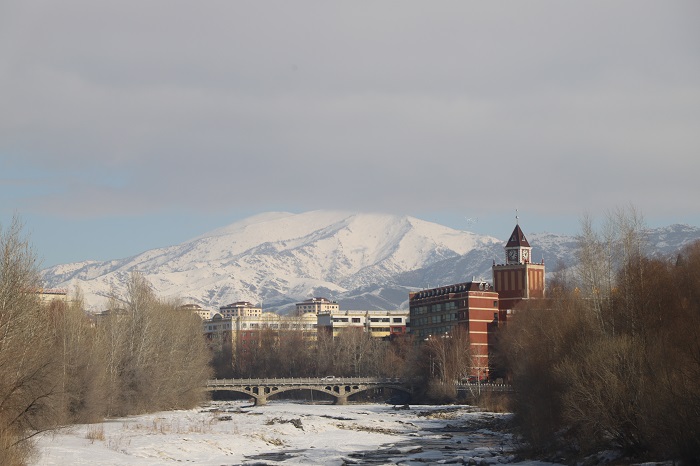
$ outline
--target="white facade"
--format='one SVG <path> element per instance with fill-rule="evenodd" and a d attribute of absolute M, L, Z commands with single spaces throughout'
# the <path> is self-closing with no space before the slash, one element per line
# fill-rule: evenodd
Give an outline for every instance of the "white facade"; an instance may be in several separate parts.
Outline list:
<path fill-rule="evenodd" d="M 220 307 L 219 313 L 225 318 L 234 317 L 260 317 L 263 313 L 261 307 L 246 301 L 240 301 Z"/>
<path fill-rule="evenodd" d="M 36 295 L 38 296 L 42 304 L 49 304 L 53 301 L 58 301 L 64 303 L 68 302 L 67 294 L 67 289 L 61 288 L 47 289 L 43 288 L 36 291 Z"/>
<path fill-rule="evenodd" d="M 322 313 L 339 311 L 339 304 L 322 297 L 316 297 L 296 304 L 296 314 L 301 315 L 311 313 L 318 315 Z"/>
<path fill-rule="evenodd" d="M 203 332 L 210 341 L 230 340 L 234 345 L 238 340 L 244 343 L 257 339 L 260 332 L 268 330 L 276 333 L 287 331 L 302 331 L 307 340 L 316 340 L 316 315 L 310 314 L 299 316 L 282 316 L 276 313 L 266 312 L 258 316 L 248 316 L 226 317 L 219 313 L 215 313 L 211 319 L 203 321 Z"/>
<path fill-rule="evenodd" d="M 331 332 L 336 337 L 341 330 L 349 328 L 359 328 L 375 337 L 387 337 L 393 335 L 398 335 L 406 333 L 406 328 L 409 321 L 409 316 L 410 310 L 339 310 L 319 314 L 317 325 L 320 330 L 325 330 Z"/>
<path fill-rule="evenodd" d="M 179 309 L 192 312 L 196 314 L 203 320 L 208 320 L 212 318 L 212 314 L 211 310 L 205 309 L 200 306 L 196 304 L 186 304 L 179 307 L 181 308 Z"/>

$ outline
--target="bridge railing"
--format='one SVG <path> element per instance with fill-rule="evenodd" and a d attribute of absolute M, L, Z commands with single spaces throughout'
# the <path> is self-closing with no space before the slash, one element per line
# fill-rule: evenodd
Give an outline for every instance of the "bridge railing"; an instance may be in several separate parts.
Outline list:
<path fill-rule="evenodd" d="M 294 377 L 292 378 L 262 378 L 214 379 L 208 380 L 206 385 L 208 388 L 227 387 L 266 386 L 274 385 L 281 386 L 297 385 L 302 386 L 337 385 L 403 385 L 408 384 L 412 381 L 408 379 L 396 378 L 366 377 L 332 377 L 314 378 Z M 460 391 L 467 391 L 475 393 L 483 391 L 500 392 L 512 392 L 512 386 L 505 384 L 500 384 L 484 382 L 473 382 L 471 383 L 455 383 L 455 387 Z"/>
<path fill-rule="evenodd" d="M 499 383 L 483 382 L 480 383 L 476 382 L 470 382 L 468 383 L 458 383 L 454 386 L 459 390 L 467 390 L 471 392 L 485 391 L 498 392 L 512 392 L 513 390 L 511 385 Z"/>
<path fill-rule="evenodd" d="M 246 386 L 251 385 L 255 386 L 268 385 L 323 385 L 327 384 L 332 385 L 359 384 L 402 384 L 407 381 L 399 378 L 382 378 L 360 377 L 335 377 L 309 378 L 295 377 L 293 378 L 258 378 L 216 379 L 207 380 L 207 387 L 236 386 Z"/>

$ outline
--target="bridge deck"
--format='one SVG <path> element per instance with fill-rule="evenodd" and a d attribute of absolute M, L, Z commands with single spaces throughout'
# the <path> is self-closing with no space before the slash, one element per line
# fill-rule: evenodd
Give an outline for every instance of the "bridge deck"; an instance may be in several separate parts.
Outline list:
<path fill-rule="evenodd" d="M 321 387 L 347 385 L 382 386 L 405 386 L 414 385 L 416 381 L 399 378 L 346 377 L 339 377 L 307 378 L 299 377 L 301 378 L 258 378 L 236 379 L 212 379 L 207 381 L 206 387 L 211 390 L 216 390 L 217 387 L 223 388 L 228 387 L 245 387 L 256 386 L 260 387 L 273 386 L 288 386 Z M 502 392 L 508 392 L 512 391 L 512 386 L 506 384 L 484 383 L 456 383 L 455 386 L 458 390 L 468 390 L 473 391 L 478 390 Z"/>
<path fill-rule="evenodd" d="M 259 378 L 237 379 L 212 379 L 207 382 L 207 387 L 229 387 L 234 386 L 238 387 L 247 386 L 266 386 L 273 385 L 277 386 L 296 385 L 310 386 L 345 385 L 358 385 L 356 384 L 368 385 L 404 384 L 408 382 L 399 378 L 379 378 L 357 377 L 325 377 L 323 378 Z"/>

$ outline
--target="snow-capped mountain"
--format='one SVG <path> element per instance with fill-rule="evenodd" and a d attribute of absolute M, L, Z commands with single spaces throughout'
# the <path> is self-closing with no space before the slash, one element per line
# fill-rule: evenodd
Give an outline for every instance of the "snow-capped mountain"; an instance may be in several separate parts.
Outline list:
<path fill-rule="evenodd" d="M 393 285 L 393 277 L 446 259 L 459 257 L 475 249 L 480 249 L 499 243 L 498 239 L 455 230 L 414 218 L 379 214 L 356 214 L 332 211 L 316 211 L 301 214 L 279 213 L 261 214 L 205 234 L 179 245 L 150 250 L 130 258 L 104 262 L 87 262 L 55 266 L 42 272 L 48 286 L 79 286 L 90 308 L 97 309 L 104 307 L 111 293 L 122 294 L 125 282 L 131 271 L 138 271 L 150 281 L 159 296 L 176 298 L 212 309 L 231 302 L 243 300 L 264 304 L 266 309 L 277 309 L 318 294 L 338 299 L 357 289 L 370 289 L 377 295 L 376 285 Z M 397 308 L 396 297 L 392 297 L 385 306 Z M 408 297 L 403 292 L 402 301 Z"/>
<path fill-rule="evenodd" d="M 502 239 L 457 230 L 411 217 L 379 214 L 363 214 L 333 211 L 314 211 L 300 214 L 282 213 L 260 214 L 207 233 L 178 245 L 150 250 L 130 258 L 103 262 L 90 261 L 55 266 L 42 271 L 45 284 L 52 287 L 80 288 L 91 311 L 104 309 L 111 294 L 123 295 L 126 281 L 131 271 L 138 271 L 148 279 L 160 297 L 180 299 L 184 303 L 194 303 L 211 310 L 235 301 L 262 303 L 265 310 L 285 312 L 293 308 L 293 304 L 313 296 L 324 296 L 338 301 L 343 309 L 393 309 L 407 307 L 408 291 L 479 278 L 490 280 L 493 261 L 502 262 L 504 243 Z M 533 248 L 533 258 L 545 260 L 549 264 L 572 264 L 575 238 L 549 234 L 530 234 L 526 233 Z M 700 228 L 672 225 L 652 239 L 651 243 L 672 251 L 690 237 L 700 238 Z"/>

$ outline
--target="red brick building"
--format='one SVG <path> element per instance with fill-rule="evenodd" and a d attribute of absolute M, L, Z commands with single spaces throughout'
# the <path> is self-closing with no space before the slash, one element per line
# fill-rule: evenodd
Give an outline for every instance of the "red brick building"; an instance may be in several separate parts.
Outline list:
<path fill-rule="evenodd" d="M 494 264 L 492 268 L 494 290 L 499 294 L 499 325 L 505 324 L 509 315 L 514 311 L 521 302 L 544 297 L 545 283 L 545 266 L 543 261 L 537 264 L 531 262 L 532 248 L 517 223 L 505 247 L 505 264 Z"/>
<path fill-rule="evenodd" d="M 458 327 L 468 332 L 472 359 L 473 375 L 488 376 L 489 368 L 489 353 L 498 319 L 499 299 L 498 295 L 488 283 L 483 281 L 473 281 L 409 293 L 409 301 L 411 333 L 422 340 L 434 337 L 444 337 Z"/>
<path fill-rule="evenodd" d="M 409 293 L 410 325 L 410 333 L 421 340 L 438 336 L 445 336 L 458 326 L 468 332 L 472 357 L 472 375 L 488 377 L 491 373 L 489 359 L 493 352 L 498 327 L 505 324 L 509 315 L 524 301 L 544 297 L 545 283 L 545 267 L 543 262 L 536 264 L 531 262 L 532 248 L 517 223 L 505 247 L 505 263 L 492 265 L 493 285 L 482 281 L 467 282 Z"/>

